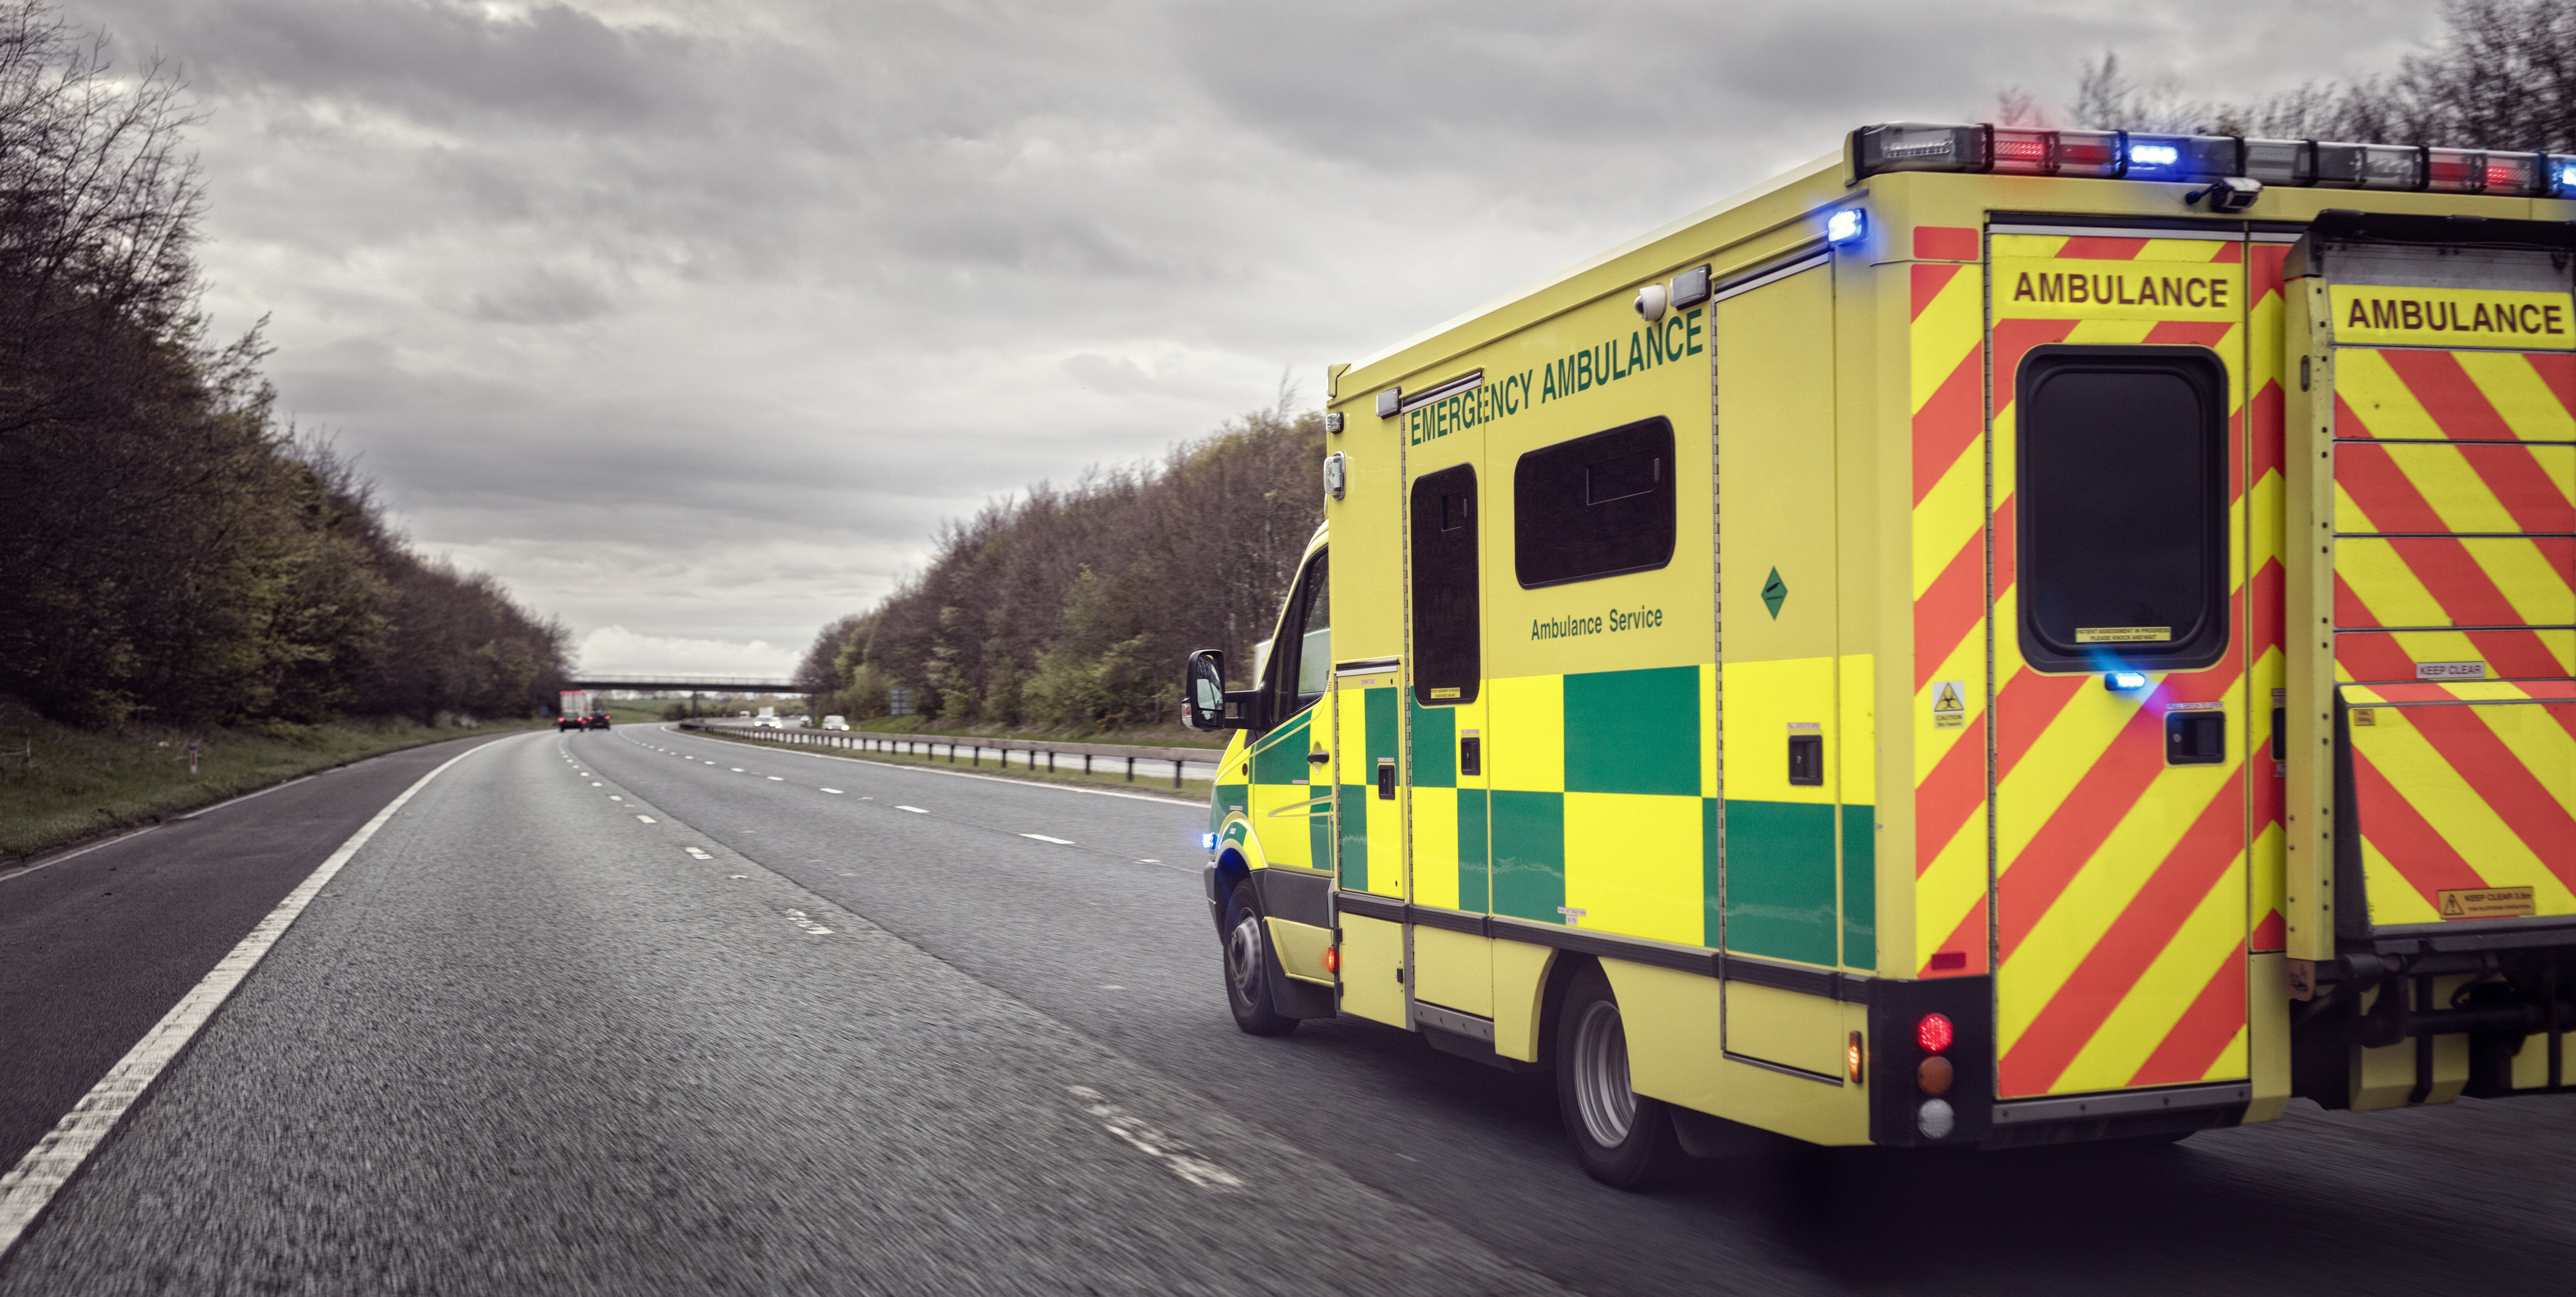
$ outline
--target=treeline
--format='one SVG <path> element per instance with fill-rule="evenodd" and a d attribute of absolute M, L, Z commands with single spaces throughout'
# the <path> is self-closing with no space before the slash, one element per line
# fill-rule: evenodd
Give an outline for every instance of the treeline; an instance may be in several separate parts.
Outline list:
<path fill-rule="evenodd" d="M 2066 124 L 2088 129 L 2328 140 L 2529 151 L 2576 152 L 2576 4 L 2566 0 L 2453 0 L 2444 7 L 2444 31 L 2433 43 L 2406 57 L 2393 72 L 2349 82 L 2312 82 L 2255 102 L 2211 101 L 2188 97 L 2171 79 L 2142 81 L 2128 74 L 2111 51 L 2084 65 Z M 2004 124 L 2052 125 L 2034 95 L 2008 90 L 1999 99 Z"/>
<path fill-rule="evenodd" d="M 824 696 L 822 710 L 861 718 L 887 715 L 893 689 L 909 690 L 919 712 L 942 720 L 1109 730 L 1175 720 L 1181 659 L 1191 649 L 1222 647 L 1238 669 L 1249 666 L 1251 645 L 1268 636 L 1303 546 L 1321 520 L 1323 433 L 1319 414 L 1290 415 L 1282 410 L 1247 416 L 1215 434 L 1174 448 L 1160 464 L 1093 470 L 1068 489 L 1043 484 L 939 531 L 932 560 L 874 608 L 824 627 L 799 670 L 800 687 Z"/>
<path fill-rule="evenodd" d="M 103 40 L 72 26 L 39 0 L 0 0 L 0 689 L 67 723 L 317 721 L 342 713 L 494 717 L 524 714 L 552 688 L 565 663 L 565 630 L 520 608 L 491 580 L 418 555 L 386 522 L 366 481 L 318 440 L 298 438 L 276 413 L 258 330 L 229 343 L 212 337 L 199 305 L 204 285 L 194 251 L 205 192 L 185 135 L 194 122 L 183 88 L 157 64 L 131 74 L 111 67 Z"/>

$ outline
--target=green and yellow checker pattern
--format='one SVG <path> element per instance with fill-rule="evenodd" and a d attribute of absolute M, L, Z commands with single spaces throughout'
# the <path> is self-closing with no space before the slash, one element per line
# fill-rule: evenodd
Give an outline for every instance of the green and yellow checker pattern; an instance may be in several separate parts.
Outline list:
<path fill-rule="evenodd" d="M 1311 790 L 1308 752 L 1314 748 L 1313 735 L 1322 707 L 1307 710 L 1257 739 L 1246 741 L 1240 734 L 1230 747 L 1211 797 L 1210 826 L 1224 844 L 1246 852 L 1254 866 L 1314 869 L 1330 869 L 1332 820 L 1328 794 Z"/>
<path fill-rule="evenodd" d="M 1829 789 L 1819 798 L 1780 797 L 1723 801 L 1715 796 L 1716 668 L 1701 665 L 1500 679 L 1487 683 L 1489 790 L 1457 789 L 1455 730 L 1467 709 L 1414 709 L 1417 808 L 1454 804 L 1454 815 L 1416 811 L 1414 850 L 1425 902 L 1454 858 L 1459 908 L 1680 944 L 1728 947 L 1738 952 L 1830 966 L 1875 967 L 1875 874 L 1871 806 L 1835 806 Z M 1835 662 L 1814 663 L 1824 698 L 1833 696 Z M 1736 707 L 1760 713 L 1764 692 L 1749 682 Z M 1721 814 L 1730 878 L 1719 863 Z M 1479 843 L 1487 876 L 1478 877 Z"/>
<path fill-rule="evenodd" d="M 1335 760 L 1339 859 L 1339 888 L 1393 897 L 1403 896 L 1401 813 L 1397 801 L 1379 797 L 1375 773 L 1380 763 L 1398 758 L 1400 692 L 1391 674 L 1337 679 L 1336 701 L 1338 728 Z"/>

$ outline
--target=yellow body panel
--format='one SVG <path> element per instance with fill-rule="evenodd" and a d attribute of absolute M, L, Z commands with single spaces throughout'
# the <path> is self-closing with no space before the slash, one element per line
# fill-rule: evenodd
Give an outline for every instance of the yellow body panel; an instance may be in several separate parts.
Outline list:
<path fill-rule="evenodd" d="M 1493 941 L 1489 938 L 1421 925 L 1413 925 L 1414 991 L 1417 999 L 1481 1017 L 1494 1017 Z"/>
<path fill-rule="evenodd" d="M 1335 982 L 1334 974 L 1326 967 L 1325 953 L 1334 943 L 1331 929 L 1269 917 L 1264 921 L 1283 970 L 1288 976 L 1329 985 Z"/>
<path fill-rule="evenodd" d="M 1341 918 L 1340 957 L 1341 1007 L 1344 1012 L 1397 1026 L 1409 1026 L 1403 983 L 1399 979 L 1404 967 L 1405 933 L 1402 924 L 1345 914 Z"/>

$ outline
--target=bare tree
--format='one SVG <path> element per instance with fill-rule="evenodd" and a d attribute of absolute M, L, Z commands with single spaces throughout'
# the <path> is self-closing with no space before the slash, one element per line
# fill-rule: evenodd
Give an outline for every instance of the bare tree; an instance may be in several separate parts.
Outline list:
<path fill-rule="evenodd" d="M 2346 83 L 2310 82 L 2253 102 L 2203 101 L 2184 95 L 2170 76 L 2142 82 L 2128 74 L 2111 50 L 2080 65 L 2071 116 L 2080 127 L 2169 133 L 2224 134 L 2576 153 L 2576 4 L 2566 0 L 2452 0 L 2444 6 L 2444 33 L 2386 75 Z M 1999 97 L 1999 104 L 2030 115 L 2034 106 L 2016 90 Z"/>

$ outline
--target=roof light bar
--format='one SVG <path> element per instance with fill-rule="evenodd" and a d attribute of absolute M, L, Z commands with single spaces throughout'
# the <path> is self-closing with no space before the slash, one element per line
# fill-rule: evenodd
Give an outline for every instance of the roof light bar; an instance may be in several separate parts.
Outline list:
<path fill-rule="evenodd" d="M 2197 184 L 2242 177 L 2272 186 L 2422 191 L 2520 197 L 2576 197 L 2576 155 L 2442 148 L 2366 143 L 2146 134 L 1907 122 L 1864 126 L 1851 133 L 1847 150 L 1854 180 L 1889 172 L 1926 171 L 2162 181 Z"/>

